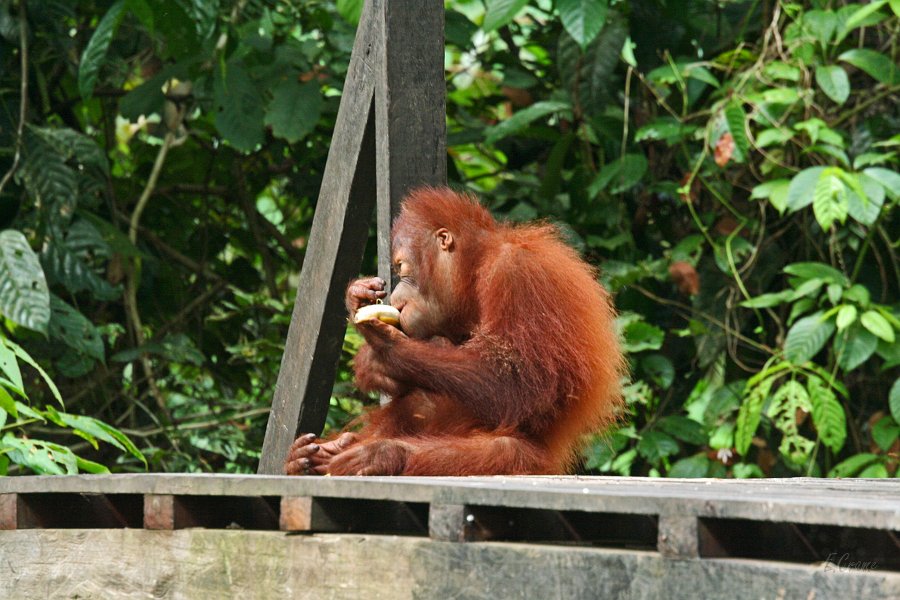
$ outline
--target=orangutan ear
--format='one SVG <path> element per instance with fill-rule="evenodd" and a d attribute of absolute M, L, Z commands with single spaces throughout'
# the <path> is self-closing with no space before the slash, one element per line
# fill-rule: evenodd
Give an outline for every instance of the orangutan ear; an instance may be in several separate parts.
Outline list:
<path fill-rule="evenodd" d="M 440 228 L 435 232 L 435 236 L 439 244 L 441 250 L 446 251 L 452 251 L 454 248 L 454 240 L 450 231 L 445 228 Z"/>

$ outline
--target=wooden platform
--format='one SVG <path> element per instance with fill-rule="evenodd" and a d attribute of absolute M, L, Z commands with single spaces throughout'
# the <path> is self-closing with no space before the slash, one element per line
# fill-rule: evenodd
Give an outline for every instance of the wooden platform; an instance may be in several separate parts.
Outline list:
<path fill-rule="evenodd" d="M 900 480 L 692 480 L 578 477 L 419 478 L 368 478 L 189 475 L 185 474 L 0 478 L 0 598 L 95 597 L 256 598 L 900 598 Z"/>

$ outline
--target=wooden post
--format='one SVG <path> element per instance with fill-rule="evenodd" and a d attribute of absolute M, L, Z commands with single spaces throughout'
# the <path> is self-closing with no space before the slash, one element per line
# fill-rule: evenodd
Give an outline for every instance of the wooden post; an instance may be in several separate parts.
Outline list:
<path fill-rule="evenodd" d="M 379 274 L 390 282 L 389 225 L 403 194 L 416 185 L 446 183 L 445 96 L 443 69 L 443 2 L 436 0 L 366 0 L 357 32 L 303 267 L 262 451 L 259 474 L 281 474 L 288 449 L 298 433 L 321 432 L 326 417 L 346 321 L 343 297 L 347 283 L 358 275 L 373 211 L 378 203 Z"/>

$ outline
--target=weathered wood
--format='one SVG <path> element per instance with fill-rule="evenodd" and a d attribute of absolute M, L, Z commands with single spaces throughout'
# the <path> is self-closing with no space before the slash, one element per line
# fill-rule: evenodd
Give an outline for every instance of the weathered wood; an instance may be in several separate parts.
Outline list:
<path fill-rule="evenodd" d="M 801 478 L 785 480 L 715 480 L 597 477 L 474 477 L 452 478 L 382 477 L 303 477 L 175 474 L 0 477 L 0 494 L 81 494 L 169 494 L 185 496 L 299 496 L 378 500 L 389 500 L 397 502 L 493 506 L 650 515 L 675 514 L 705 518 L 734 519 L 829 525 L 900 531 L 900 479 L 870 480 L 830 480 Z"/>
<path fill-rule="evenodd" d="M 738 600 L 763 598 L 876 599 L 900 597 L 900 573 L 880 571 L 873 564 L 850 570 L 846 564 L 794 564 L 749 560 L 669 560 L 653 552 L 499 543 L 458 544 L 392 536 L 352 535 L 287 535 L 277 532 L 186 530 L 170 531 L 122 530 L 29 530 L 0 532 L 0 550 L 5 574 L 0 579 L 0 598 L 77 598 L 126 597 L 178 598 L 332 598 L 336 599 L 503 598 L 593 599 L 598 598 L 726 598 Z"/>
<path fill-rule="evenodd" d="M 467 540 L 467 510 L 465 506 L 460 504 L 432 504 L 429 513 L 429 537 L 436 541 L 462 542 Z"/>
<path fill-rule="evenodd" d="M 680 559 L 691 559 L 700 557 L 699 548 L 698 520 L 696 516 L 665 513 L 659 516 L 658 529 L 658 548 L 661 554 L 666 557 Z"/>
<path fill-rule="evenodd" d="M 18 528 L 18 495 L 13 493 L 0 494 L 0 530 L 14 530 Z"/>
<path fill-rule="evenodd" d="M 413 188 L 420 185 L 445 185 L 447 174 L 446 129 L 446 86 L 444 72 L 444 2 L 436 0 L 385 0 L 382 13 L 381 61 L 376 86 L 377 187 L 378 267 L 379 275 L 393 288 L 391 265 L 390 229 L 402 198 Z"/>
<path fill-rule="evenodd" d="M 375 129 L 373 105 L 376 72 L 381 61 L 381 21 L 378 17 L 384 0 L 369 0 L 365 5 L 353 50 L 307 248 L 266 432 L 258 472 L 264 474 L 282 474 L 285 457 L 298 431 L 319 433 L 324 425 L 345 326 L 344 287 L 359 271 L 375 203 Z"/>

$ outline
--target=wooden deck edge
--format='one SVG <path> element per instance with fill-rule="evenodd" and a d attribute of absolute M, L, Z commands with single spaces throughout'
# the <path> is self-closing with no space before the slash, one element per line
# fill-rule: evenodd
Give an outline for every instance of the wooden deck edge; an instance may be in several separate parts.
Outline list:
<path fill-rule="evenodd" d="M 900 573 L 878 571 L 875 564 L 852 570 L 848 563 L 808 565 L 751 560 L 670 560 L 652 552 L 498 543 L 459 544 L 393 536 L 349 535 L 298 535 L 270 532 L 195 529 L 175 531 L 121 530 L 29 530 L 0 532 L 0 552 L 6 574 L 0 580 L 0 597 L 102 597 L 111 590 L 124 597 L 361 598 L 602 598 L 625 597 L 706 598 L 900 598 Z"/>

